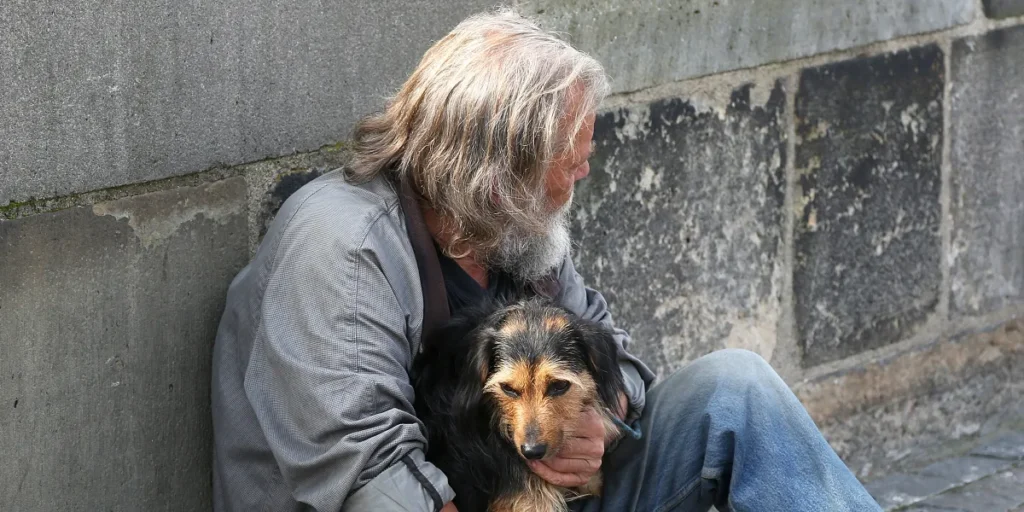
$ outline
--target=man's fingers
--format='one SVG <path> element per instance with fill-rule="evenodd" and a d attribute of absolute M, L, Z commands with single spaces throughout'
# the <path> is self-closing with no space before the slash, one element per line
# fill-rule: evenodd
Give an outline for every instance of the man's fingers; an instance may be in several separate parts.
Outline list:
<path fill-rule="evenodd" d="M 588 408 L 579 418 L 575 426 L 575 429 L 570 433 L 570 437 L 585 438 L 603 438 L 605 434 L 605 429 L 601 414 L 592 408 Z"/>
<path fill-rule="evenodd" d="M 565 487 L 576 487 L 581 486 L 589 480 L 591 475 L 586 475 L 575 473 L 563 473 L 555 471 L 550 468 L 545 464 L 539 461 L 530 461 L 529 465 L 536 474 L 545 480 L 555 485 Z"/>
<path fill-rule="evenodd" d="M 600 459 L 603 457 L 605 448 L 603 438 L 570 438 L 566 440 L 557 455 L 563 458 L 589 458 Z"/>
<path fill-rule="evenodd" d="M 555 457 L 553 459 L 541 462 L 541 464 L 556 472 L 566 474 L 573 474 L 592 475 L 601 467 L 601 459 Z"/>

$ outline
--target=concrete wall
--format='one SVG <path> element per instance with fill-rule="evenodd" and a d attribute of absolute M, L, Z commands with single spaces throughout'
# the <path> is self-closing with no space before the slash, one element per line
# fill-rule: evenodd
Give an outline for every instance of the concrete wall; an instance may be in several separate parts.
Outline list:
<path fill-rule="evenodd" d="M 1024 342 L 1017 319 L 1024 314 L 1024 0 L 805 2 L 523 0 L 521 10 L 566 33 L 606 64 L 616 90 L 599 115 L 591 177 L 580 185 L 574 226 L 580 271 L 609 298 L 617 319 L 637 338 L 636 350 L 662 374 L 721 347 L 747 347 L 767 357 L 796 391 L 842 456 L 867 480 L 911 446 L 910 435 L 953 424 L 961 436 L 1022 387 Z M 248 258 L 280 202 L 308 179 L 346 162 L 345 139 L 354 121 L 400 83 L 429 43 L 486 2 L 222 3 L 49 1 L 0 3 L 0 212 L 0 454 L 0 508 L 7 510 L 197 510 L 209 508 L 209 353 L 226 286 Z"/>

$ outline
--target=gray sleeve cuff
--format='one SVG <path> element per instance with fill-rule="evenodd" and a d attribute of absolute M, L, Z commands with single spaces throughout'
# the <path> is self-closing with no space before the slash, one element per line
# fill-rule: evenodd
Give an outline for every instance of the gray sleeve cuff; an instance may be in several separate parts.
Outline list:
<path fill-rule="evenodd" d="M 404 456 L 398 461 L 350 496 L 343 505 L 342 512 L 437 512 L 447 503 L 454 499 L 455 494 L 448 483 L 447 477 L 434 465 L 426 461 L 421 450 L 414 450 Z"/>
<path fill-rule="evenodd" d="M 639 418 L 645 406 L 646 400 L 646 385 L 639 371 L 633 363 L 629 361 L 620 361 L 619 365 L 623 374 L 626 391 L 627 399 L 630 405 L 630 411 L 625 420 L 629 425 Z"/>

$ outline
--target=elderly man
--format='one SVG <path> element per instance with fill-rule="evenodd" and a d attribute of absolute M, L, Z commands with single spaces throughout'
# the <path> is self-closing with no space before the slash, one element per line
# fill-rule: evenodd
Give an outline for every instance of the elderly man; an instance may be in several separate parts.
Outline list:
<path fill-rule="evenodd" d="M 502 11 L 467 19 L 433 46 L 382 114 L 364 119 L 356 129 L 352 164 L 307 184 L 284 204 L 251 263 L 233 281 L 216 341 L 213 370 L 214 496 L 217 511 L 450 511 L 454 495 L 444 474 L 424 459 L 425 436 L 414 413 L 408 370 L 423 338 L 459 308 L 483 299 L 521 293 L 546 295 L 581 316 L 614 327 L 604 298 L 586 285 L 571 263 L 567 216 L 575 182 L 587 176 L 596 109 L 609 88 L 599 63 L 513 13 Z M 593 414 L 584 416 L 571 442 L 552 460 L 530 462 L 537 475 L 558 485 L 579 485 L 602 467 L 606 481 L 603 496 L 573 503 L 578 510 L 637 511 L 685 510 L 812 511 L 879 510 L 873 501 L 824 440 L 794 395 L 763 359 L 748 351 L 724 350 L 702 357 L 654 387 L 652 371 L 629 353 L 630 335 L 615 327 L 628 401 L 638 413 L 622 420 L 634 431 L 605 454 L 603 423 Z"/>

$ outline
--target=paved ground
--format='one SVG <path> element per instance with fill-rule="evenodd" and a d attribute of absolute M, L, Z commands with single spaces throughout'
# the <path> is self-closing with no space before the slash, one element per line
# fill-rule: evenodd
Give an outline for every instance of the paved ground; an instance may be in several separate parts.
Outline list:
<path fill-rule="evenodd" d="M 1009 431 L 1003 431 L 980 439 L 956 453 L 915 470 L 893 474 L 867 484 L 867 488 L 886 511 L 915 512 L 1024 512 L 1024 427 Z"/>

